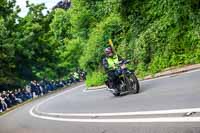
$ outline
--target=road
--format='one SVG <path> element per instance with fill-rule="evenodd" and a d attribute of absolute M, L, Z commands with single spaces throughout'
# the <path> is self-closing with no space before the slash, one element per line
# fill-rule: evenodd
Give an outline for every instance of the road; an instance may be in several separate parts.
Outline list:
<path fill-rule="evenodd" d="M 139 94 L 130 94 L 119 97 L 115 97 L 109 92 L 104 89 L 93 91 L 85 91 L 85 84 L 77 85 L 78 86 L 47 96 L 43 97 L 21 107 L 0 117 L 0 133 L 200 133 L 200 70 L 196 70 L 189 72 L 140 82 L 141 90 Z M 190 117 L 185 114 L 190 114 L 191 113 Z"/>

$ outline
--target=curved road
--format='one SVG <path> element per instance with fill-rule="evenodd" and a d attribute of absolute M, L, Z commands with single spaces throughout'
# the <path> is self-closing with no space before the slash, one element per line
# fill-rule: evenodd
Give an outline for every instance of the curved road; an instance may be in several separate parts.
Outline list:
<path fill-rule="evenodd" d="M 0 117 L 0 133 L 200 133 L 200 70 L 198 70 L 189 72 L 151 80 L 144 81 L 140 81 L 141 89 L 140 93 L 135 95 L 131 94 L 119 97 L 115 97 L 109 92 L 104 89 L 93 91 L 85 91 L 85 85 L 81 84 L 67 90 L 41 98 L 23 106 L 7 114 Z"/>

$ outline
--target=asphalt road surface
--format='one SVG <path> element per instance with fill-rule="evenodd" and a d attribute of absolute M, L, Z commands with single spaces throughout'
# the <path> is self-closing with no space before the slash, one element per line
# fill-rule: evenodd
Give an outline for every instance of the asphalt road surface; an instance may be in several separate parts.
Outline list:
<path fill-rule="evenodd" d="M 0 117 L 0 133 L 200 133 L 200 70 L 196 70 L 190 72 L 140 82 L 141 90 L 139 94 L 131 94 L 118 97 L 114 97 L 111 93 L 104 89 L 93 91 L 85 91 L 85 84 L 80 84 L 73 87 L 48 96 L 43 97 L 21 107 Z"/>

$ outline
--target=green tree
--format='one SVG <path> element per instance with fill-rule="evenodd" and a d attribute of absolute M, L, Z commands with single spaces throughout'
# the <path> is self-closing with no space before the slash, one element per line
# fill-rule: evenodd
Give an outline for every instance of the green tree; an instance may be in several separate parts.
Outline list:
<path fill-rule="evenodd" d="M 14 38 L 15 38 L 16 26 L 17 26 L 16 21 L 18 17 L 17 14 L 20 10 L 19 11 L 19 7 L 15 7 L 15 2 L 14 0 L 8 1 L 4 0 L 0 2 L 0 85 L 14 84 L 16 79 L 17 79 L 16 74 L 15 67 L 16 69 L 15 59 L 15 55 L 14 57 L 15 51 L 15 46 L 13 42 Z M 14 75 L 16 76 L 13 76 Z"/>

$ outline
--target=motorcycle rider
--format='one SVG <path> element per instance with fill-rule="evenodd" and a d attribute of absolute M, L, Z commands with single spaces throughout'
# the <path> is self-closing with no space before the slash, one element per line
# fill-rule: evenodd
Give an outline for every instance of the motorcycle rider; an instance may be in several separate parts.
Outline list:
<path fill-rule="evenodd" d="M 104 83 L 109 87 L 107 88 L 111 88 L 115 90 L 115 91 L 119 91 L 119 89 L 118 85 L 120 81 L 118 76 L 119 76 L 121 72 L 120 72 L 118 68 L 119 64 L 122 59 L 121 57 L 120 57 L 116 54 L 114 52 L 112 47 L 108 47 L 104 50 L 106 57 L 102 59 L 104 60 L 102 61 L 106 74 L 107 72 L 108 78 L 108 80 Z"/>

